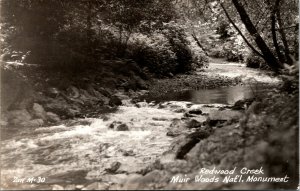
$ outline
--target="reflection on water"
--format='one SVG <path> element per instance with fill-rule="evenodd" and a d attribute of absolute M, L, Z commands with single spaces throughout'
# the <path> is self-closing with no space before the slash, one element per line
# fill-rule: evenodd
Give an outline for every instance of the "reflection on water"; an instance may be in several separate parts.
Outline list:
<path fill-rule="evenodd" d="M 260 86 L 256 87 L 244 86 L 236 86 L 232 87 L 225 87 L 213 89 L 192 90 L 188 90 L 179 92 L 172 92 L 157 98 L 149 97 L 145 100 L 166 101 L 188 101 L 199 104 L 212 104 L 216 103 L 221 104 L 234 104 L 236 101 L 244 99 L 251 98 L 258 94 L 259 95 L 264 94 L 270 91 L 270 87 Z"/>

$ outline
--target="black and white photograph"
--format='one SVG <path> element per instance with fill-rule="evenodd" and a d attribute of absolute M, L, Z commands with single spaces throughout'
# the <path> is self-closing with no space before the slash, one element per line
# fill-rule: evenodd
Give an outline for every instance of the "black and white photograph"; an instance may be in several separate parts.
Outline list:
<path fill-rule="evenodd" d="M 299 0 L 0 0 L 0 109 L 0 190 L 300 190 L 299 169 Z"/>

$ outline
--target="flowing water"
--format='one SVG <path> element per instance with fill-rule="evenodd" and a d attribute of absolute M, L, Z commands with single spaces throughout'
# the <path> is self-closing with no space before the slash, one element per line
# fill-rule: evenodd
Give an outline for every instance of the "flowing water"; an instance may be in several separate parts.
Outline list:
<path fill-rule="evenodd" d="M 3 130 L 1 152 L 1 159 L 2 169 L 1 174 L 2 184 L 4 183 L 9 187 L 17 186 L 12 181 L 14 177 L 45 177 L 48 184 L 81 183 L 85 183 L 92 181 L 101 180 L 105 174 L 109 174 L 109 170 L 113 164 L 117 162 L 121 164 L 115 173 L 139 173 L 149 165 L 155 161 L 162 153 L 168 149 L 173 138 L 166 136 L 170 123 L 175 119 L 182 119 L 184 112 L 178 112 L 178 109 L 188 110 L 197 107 L 205 109 L 203 104 L 219 103 L 222 104 L 231 104 L 240 99 L 249 98 L 253 95 L 252 88 L 242 87 L 229 87 L 212 90 L 190 91 L 180 92 L 167 95 L 160 98 L 160 104 L 141 102 L 135 105 L 128 102 L 118 108 L 117 112 L 108 114 L 94 118 L 81 119 L 84 123 L 78 121 L 77 125 L 63 125 L 48 127 L 44 127 L 29 129 L 12 129 L 8 131 Z M 115 126 L 122 124 L 127 124 L 129 131 L 118 131 L 112 128 L 111 123 Z M 259 93 L 264 92 L 262 88 Z"/>
<path fill-rule="evenodd" d="M 241 99 L 250 98 L 258 94 L 263 94 L 267 92 L 267 88 L 263 87 L 254 89 L 249 86 L 238 86 L 234 87 L 219 88 L 212 90 L 205 90 L 174 92 L 157 98 L 153 97 L 146 97 L 144 102 L 133 104 L 125 100 L 123 105 L 119 107 L 117 111 L 112 113 L 102 115 L 97 118 L 78 119 L 77 122 L 72 125 L 65 124 L 57 126 L 33 128 L 1 128 L 1 184 L 3 188 L 31 189 L 38 188 L 50 188 L 48 187 L 36 187 L 38 184 L 29 184 L 13 183 L 14 178 L 21 178 L 38 177 L 45 178 L 45 185 L 63 184 L 80 184 L 84 185 L 94 181 L 105 181 L 109 174 L 121 174 L 123 178 L 126 174 L 141 173 L 145 168 L 156 160 L 164 152 L 168 150 L 172 140 L 171 137 L 166 136 L 168 129 L 174 119 L 181 119 L 186 111 L 190 109 L 200 108 L 204 113 L 209 113 L 209 109 L 216 109 L 224 104 L 232 104 Z M 128 131 L 117 131 L 115 127 L 121 124 L 127 124 Z M 206 108 L 206 104 L 213 105 L 213 108 Z"/>

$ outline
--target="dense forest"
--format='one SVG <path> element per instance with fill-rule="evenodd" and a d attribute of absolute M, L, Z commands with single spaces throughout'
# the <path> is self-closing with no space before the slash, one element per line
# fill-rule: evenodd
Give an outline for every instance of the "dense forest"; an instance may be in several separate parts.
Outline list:
<path fill-rule="evenodd" d="M 13 175 L 23 176 L 29 172 L 38 177 L 46 177 L 45 184 L 35 184 L 33 188 L 40 189 L 172 189 L 295 189 L 299 179 L 298 95 L 299 81 L 299 22 L 298 1 L 292 0 L 102 0 L 1 0 L 0 36 L 1 44 L 1 145 L 1 164 L 1 188 L 31 189 L 30 184 L 18 184 L 11 181 Z M 235 167 L 254 169 L 264 168 L 264 177 L 289 177 L 288 183 L 268 182 L 227 184 L 223 182 L 209 183 L 172 184 L 172 176 L 195 176 L 201 168 L 214 169 L 231 169 Z M 12 164 L 11 159 L 22 157 L 16 164 Z M 146 142 L 133 142 L 138 136 Z M 141 160 L 145 162 L 146 166 L 140 165 Z M 225 178 L 219 174 L 218 179 Z M 157 146 L 149 146 L 152 142 Z"/>

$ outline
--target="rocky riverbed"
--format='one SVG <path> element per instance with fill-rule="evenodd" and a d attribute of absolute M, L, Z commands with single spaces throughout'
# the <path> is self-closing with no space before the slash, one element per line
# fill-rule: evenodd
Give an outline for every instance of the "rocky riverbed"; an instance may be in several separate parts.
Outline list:
<path fill-rule="evenodd" d="M 268 140 L 262 140 L 266 129 L 276 125 L 269 121 L 264 120 L 266 109 L 264 102 L 248 97 L 242 100 L 232 102 L 210 103 L 198 103 L 189 98 L 185 100 L 164 100 L 162 97 L 160 101 L 143 100 L 143 96 L 150 96 L 164 89 L 160 84 L 176 84 L 176 78 L 172 81 L 160 80 L 151 85 L 149 91 L 130 91 L 118 90 L 114 91 L 98 88 L 97 91 L 104 95 L 104 90 L 109 92 L 103 111 L 92 106 L 97 102 L 90 103 L 87 108 L 93 107 L 89 115 L 79 116 L 74 115 L 73 118 L 61 117 L 65 115 L 51 113 L 49 105 L 55 104 L 59 107 L 65 106 L 69 110 L 67 103 L 72 106 L 80 105 L 81 100 L 85 106 L 91 99 L 86 95 L 92 95 L 91 88 L 88 94 L 74 86 L 69 88 L 70 94 L 66 97 L 59 93 L 58 97 L 40 97 L 45 101 L 33 103 L 29 109 L 13 111 L 21 113 L 9 119 L 7 123 L 15 126 L 1 127 L 1 184 L 3 189 L 30 189 L 79 190 L 134 189 L 245 189 L 259 188 L 260 189 L 273 188 L 271 184 L 254 184 L 242 183 L 238 184 L 191 182 L 184 184 L 174 184 L 169 181 L 175 176 L 182 176 L 195 177 L 201 168 L 229 169 L 235 166 L 240 167 L 255 168 L 259 165 L 265 165 L 267 160 L 265 156 L 269 146 Z M 227 84 L 235 85 L 237 77 L 230 77 L 231 71 L 224 72 L 216 75 L 225 82 L 220 84 L 226 85 L 226 79 L 231 79 Z M 59 117 L 55 123 L 45 123 L 30 125 L 21 128 L 22 120 L 31 123 L 35 120 L 49 121 L 50 117 Z M 245 85 L 247 79 L 254 77 L 263 81 L 272 77 L 254 74 L 250 72 L 251 76 L 240 78 Z M 40 182 L 30 183 L 24 181 L 31 177 L 40 178 Z M 270 90 L 260 94 L 264 97 L 272 96 L 274 92 Z M 271 86 L 278 83 L 278 78 L 267 82 Z M 207 75 L 202 78 L 209 78 L 210 72 L 208 68 Z M 266 177 L 269 173 L 268 168 L 264 166 L 266 170 Z M 93 97 L 100 98 L 95 91 Z M 219 66 L 220 71 L 227 67 Z M 21 122 L 16 120 L 22 116 Z M 254 129 L 248 129 L 244 130 L 246 126 Z M 224 178 L 220 175 L 214 178 Z M 53 99 L 49 103 L 46 99 Z M 231 97 L 223 94 L 218 95 Z"/>
<path fill-rule="evenodd" d="M 152 166 L 166 151 L 170 160 L 182 159 L 197 142 L 199 138 L 207 138 L 214 129 L 208 125 L 214 123 L 233 122 L 242 112 L 227 110 L 218 111 L 226 105 L 201 105 L 188 102 L 166 102 L 159 104 L 141 102 L 130 104 L 125 102 L 116 112 L 104 115 L 99 118 L 87 118 L 77 121 L 73 124 L 35 128 L 28 132 L 27 128 L 14 133 L 14 138 L 2 141 L 2 180 L 2 185 L 8 188 L 19 188 L 28 189 L 30 185 L 14 183 L 11 177 L 25 177 L 29 174 L 34 177 L 45 177 L 47 186 L 42 183 L 35 188 L 54 188 L 58 185 L 65 188 L 71 184 L 78 187 L 78 183 L 83 183 L 81 188 L 90 188 L 89 182 L 99 181 L 115 188 L 129 179 L 140 177 L 153 170 Z M 176 147 L 169 153 L 170 145 Z M 206 120 L 210 115 L 210 122 Z"/>

